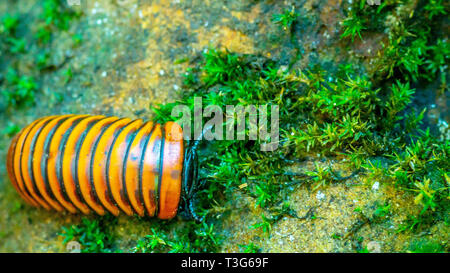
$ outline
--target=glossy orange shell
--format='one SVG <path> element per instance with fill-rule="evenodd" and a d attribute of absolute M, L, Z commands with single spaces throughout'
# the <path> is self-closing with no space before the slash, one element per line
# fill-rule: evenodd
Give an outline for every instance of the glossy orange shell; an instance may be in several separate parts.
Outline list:
<path fill-rule="evenodd" d="M 87 214 L 94 212 L 102 216 L 107 212 L 117 215 L 121 212 L 130 215 L 157 217 L 161 219 L 170 219 L 176 215 L 180 199 L 184 149 L 181 128 L 177 123 L 169 122 L 163 125 L 149 121 L 145 123 L 142 119 L 132 120 L 127 118 L 81 115 L 47 116 L 35 121 L 23 129 L 13 138 L 7 154 L 7 171 L 13 186 L 24 200 L 32 206 L 41 207 L 74 213 L 80 212 Z"/>

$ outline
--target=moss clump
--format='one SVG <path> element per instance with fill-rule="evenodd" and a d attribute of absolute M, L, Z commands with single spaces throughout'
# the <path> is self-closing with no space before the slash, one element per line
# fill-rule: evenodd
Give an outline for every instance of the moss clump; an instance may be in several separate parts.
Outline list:
<path fill-rule="evenodd" d="M 273 208 L 282 206 L 287 187 L 299 177 L 316 185 L 316 189 L 331 183 L 337 183 L 344 178 L 331 169 L 317 165 L 315 169 L 301 174 L 290 174 L 287 167 L 288 163 L 308 157 L 334 157 L 348 159 L 348 168 L 354 172 L 362 171 L 370 175 L 376 173 L 383 180 L 417 193 L 416 203 L 424 205 L 420 217 L 425 216 L 425 211 L 448 211 L 448 186 L 445 177 L 448 167 L 448 142 L 443 142 L 418 129 L 420 117 L 413 118 L 405 112 L 415 93 L 409 82 L 394 81 L 387 90 L 377 85 L 377 81 L 353 71 L 343 79 L 317 68 L 306 71 L 286 71 L 274 61 L 256 56 L 235 54 L 227 51 L 209 50 L 201 65 L 190 69 L 190 77 L 198 80 L 188 82 L 178 102 L 160 106 L 155 113 L 161 122 L 172 118 L 169 114 L 175 105 L 184 104 L 193 109 L 193 96 L 201 96 L 205 107 L 209 105 L 280 105 L 280 147 L 274 152 L 260 152 L 260 141 L 249 140 L 249 129 L 245 141 L 220 141 L 204 143 L 205 148 L 200 157 L 204 186 L 198 193 L 198 203 L 201 215 L 213 217 L 232 195 L 236 191 L 241 191 L 255 198 L 257 206 L 266 209 L 270 214 L 262 214 L 262 221 L 253 226 L 269 233 L 272 225 L 279 218 L 273 216 Z M 388 171 L 376 164 L 375 158 L 382 158 L 389 163 Z M 433 222 L 439 221 L 432 212 Z"/>
<path fill-rule="evenodd" d="M 81 252 L 86 253 L 104 253 L 113 252 L 113 248 L 112 248 L 114 240 L 110 230 L 111 226 L 118 220 L 111 216 L 97 219 L 82 218 L 81 224 L 75 225 L 71 225 L 63 228 L 63 232 L 59 235 L 63 237 L 63 243 L 66 244 L 71 241 L 76 241 L 81 244 Z"/>
<path fill-rule="evenodd" d="M 132 250 L 133 252 L 146 253 L 160 252 L 179 253 L 212 252 L 217 252 L 221 240 L 215 233 L 213 224 L 189 222 L 182 230 L 176 230 L 172 236 L 170 231 L 165 231 L 161 228 L 158 229 L 152 228 L 152 233 L 139 240 L 136 245 Z"/>
<path fill-rule="evenodd" d="M 56 31 L 68 31 L 70 24 L 70 22 L 80 16 L 82 15 L 80 13 L 68 8 L 58 0 L 45 0 L 43 3 L 42 13 L 39 16 L 42 21 L 40 22 L 39 27 L 36 33 L 35 32 L 35 36 L 39 41 L 40 43 L 44 44 L 51 43 L 52 33 Z"/>
<path fill-rule="evenodd" d="M 445 253 L 447 252 L 444 247 L 440 244 L 434 241 L 426 240 L 421 240 L 412 243 L 408 252 L 415 253 Z"/>
<path fill-rule="evenodd" d="M 273 14 L 272 18 L 272 22 L 279 25 L 284 30 L 290 30 L 290 29 L 295 21 L 299 16 L 299 14 L 295 12 L 295 8 L 293 6 L 291 10 L 285 9 L 284 9 L 283 13 L 277 14 Z"/>
<path fill-rule="evenodd" d="M 392 0 L 394 1 L 383 1 L 379 6 L 369 5 L 366 0 L 355 0 L 357 1 L 348 2 L 351 4 L 344 3 L 344 13 L 346 14 L 346 18 L 342 22 L 342 31 L 341 38 L 346 38 L 350 37 L 352 42 L 357 35 L 360 39 L 364 39 L 360 33 L 374 31 L 382 31 L 383 29 L 384 21 L 387 15 L 392 12 L 393 9 L 399 6 L 402 1 Z"/>
<path fill-rule="evenodd" d="M 446 35 L 442 29 L 449 7 L 444 5 L 443 1 L 437 0 L 403 1 L 383 1 L 379 7 L 365 5 L 365 0 L 352 2 L 346 19 L 342 20 L 342 38 L 351 37 L 352 43 L 356 35 L 363 40 L 364 32 L 387 33 L 387 42 L 383 42 L 383 48 L 379 53 L 374 68 L 377 80 L 381 80 L 386 77 L 414 81 L 421 80 L 432 81 L 438 76 L 440 80 L 442 92 L 448 90 L 445 72 L 448 61 L 450 48 L 444 37 Z"/>

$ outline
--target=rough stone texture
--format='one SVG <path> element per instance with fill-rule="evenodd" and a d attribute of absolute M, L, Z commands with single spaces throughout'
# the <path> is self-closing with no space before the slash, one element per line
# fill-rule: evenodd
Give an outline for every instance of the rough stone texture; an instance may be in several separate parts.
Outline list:
<path fill-rule="evenodd" d="M 75 77 L 66 85 L 61 72 L 45 74 L 35 107 L 0 115 L 0 128 L 12 122 L 22 127 L 38 117 L 51 114 L 76 113 L 104 114 L 131 117 L 150 118 L 149 105 L 176 100 L 182 81 L 182 74 L 190 63 L 176 61 L 187 57 L 192 61 L 209 47 L 228 48 L 232 52 L 259 54 L 284 60 L 288 64 L 295 54 L 289 39 L 280 39 L 280 30 L 270 21 L 272 14 L 290 6 L 290 1 L 216 1 L 209 0 L 175 1 L 146 1 L 128 0 L 119 6 L 116 1 L 99 0 L 95 1 L 82 1 L 82 6 L 73 8 L 81 9 L 85 15 L 71 26 L 69 33 L 81 33 L 83 37 L 82 45 L 73 51 L 68 45 L 70 38 L 68 33 L 60 33 L 52 42 L 52 62 L 59 63 L 66 56 L 73 56 L 65 67 L 71 67 Z M 226 239 L 221 252 L 242 251 L 240 245 L 254 242 L 265 252 L 353 252 L 363 247 L 380 252 L 404 251 L 412 240 L 422 235 L 399 234 L 394 231 L 416 207 L 412 205 L 412 196 L 379 182 L 378 187 L 360 175 L 346 182 L 330 185 L 313 192 L 307 185 L 297 186 L 289 195 L 288 201 L 299 216 L 307 215 L 308 211 L 313 211 L 316 219 L 300 219 L 285 217 L 273 225 L 270 237 L 249 226 L 259 221 L 262 210 L 255 207 L 255 200 L 238 191 L 216 220 L 216 225 Z M 56 213 L 28 207 L 13 190 L 6 176 L 4 160 L 10 139 L 2 134 L 0 141 L 0 252 L 65 252 L 59 233 L 63 225 L 80 223 L 80 216 Z M 339 23 L 343 15 L 339 8 L 340 0 L 323 1 L 300 1 L 303 6 L 300 24 L 296 28 L 304 57 L 293 66 L 302 69 L 310 63 L 336 63 L 348 57 L 349 52 L 339 46 Z M 156 220 L 143 221 L 136 218 L 121 216 L 114 228 L 117 238 L 115 247 L 128 252 L 138 239 L 149 233 Z M 386 221 L 375 224 L 365 224 L 351 232 L 362 218 L 356 207 L 369 216 L 379 205 L 390 203 L 392 216 Z M 384 35 L 374 35 L 351 46 L 352 54 L 368 57 L 372 57 Z M 443 225 L 432 228 L 427 237 L 446 243 L 450 227 Z M 14 8 L 24 13 L 39 5 L 39 1 L 23 1 Z M 0 4 L 0 15 L 9 8 L 3 0 Z M 63 96 L 62 103 L 54 99 L 54 91 Z M 182 226 L 181 220 L 175 219 L 169 225 Z M 437 105 L 446 109 L 447 105 L 440 100 Z"/>

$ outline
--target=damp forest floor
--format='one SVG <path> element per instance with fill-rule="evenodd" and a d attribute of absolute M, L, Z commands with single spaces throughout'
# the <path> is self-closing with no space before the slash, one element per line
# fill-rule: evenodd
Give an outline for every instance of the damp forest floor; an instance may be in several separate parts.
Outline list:
<path fill-rule="evenodd" d="M 449 46 L 448 2 L 439 0 L 389 0 L 373 6 L 361 1 L 312 0 L 290 1 L 125 0 L 80 1 L 81 5 L 69 6 L 65 0 L 23 1 L 5 0 L 0 4 L 0 252 L 68 252 L 68 242 L 78 241 L 83 252 L 449 252 L 450 123 L 448 82 Z M 38 117 L 61 114 L 97 114 L 167 121 L 174 106 L 181 104 L 193 107 L 193 96 L 202 97 L 204 105 L 279 105 L 280 135 L 277 150 L 270 152 L 260 151 L 261 140 L 249 140 L 237 141 L 214 141 L 202 144 L 200 154 L 200 174 L 203 182 L 194 199 L 202 220 L 198 222 L 177 217 L 169 221 L 123 216 L 72 215 L 28 207 L 13 189 L 6 174 L 5 157 L 11 140 L 15 133 Z"/>

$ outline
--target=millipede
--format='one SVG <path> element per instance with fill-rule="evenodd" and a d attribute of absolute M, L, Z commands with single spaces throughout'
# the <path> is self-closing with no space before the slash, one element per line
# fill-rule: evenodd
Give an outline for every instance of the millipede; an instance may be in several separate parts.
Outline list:
<path fill-rule="evenodd" d="M 51 210 L 88 214 L 94 212 L 102 216 L 109 212 L 116 216 L 122 212 L 128 215 L 155 217 L 162 219 L 172 219 L 181 210 L 189 216 L 197 218 L 191 202 L 197 179 L 197 151 L 198 141 L 184 142 L 182 128 L 175 122 L 168 121 L 164 125 L 157 122 L 98 115 L 58 115 L 39 118 L 24 128 L 12 139 L 7 155 L 7 172 L 12 184 L 21 197 L 30 205 Z"/>

